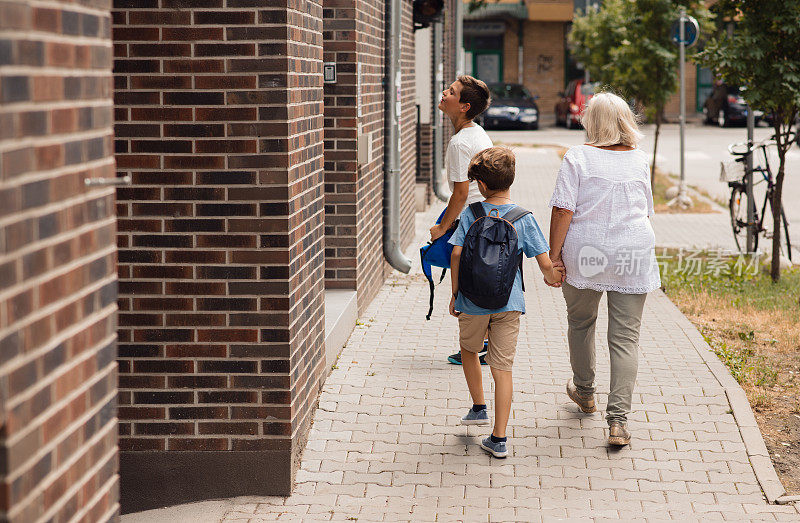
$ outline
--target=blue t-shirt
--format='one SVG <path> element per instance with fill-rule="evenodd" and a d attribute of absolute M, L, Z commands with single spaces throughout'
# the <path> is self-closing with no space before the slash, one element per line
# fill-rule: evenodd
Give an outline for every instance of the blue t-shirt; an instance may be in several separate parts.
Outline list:
<path fill-rule="evenodd" d="M 518 236 L 518 245 L 527 258 L 531 258 L 549 251 L 549 246 L 535 219 L 532 214 L 528 214 L 514 223 Z M 525 314 L 525 306 L 522 288 L 522 277 L 520 271 L 517 271 L 515 279 L 508 302 L 504 307 L 497 309 L 485 309 L 474 304 L 459 291 L 455 303 L 455 310 L 471 315 L 484 315 L 510 311 L 519 311 Z M 460 216 L 459 224 L 448 243 L 455 246 L 463 246 L 466 234 L 475 219 L 471 210 L 468 205 Z M 498 205 L 481 202 L 487 215 L 492 209 L 497 209 L 501 217 L 517 205 L 513 204 Z"/>

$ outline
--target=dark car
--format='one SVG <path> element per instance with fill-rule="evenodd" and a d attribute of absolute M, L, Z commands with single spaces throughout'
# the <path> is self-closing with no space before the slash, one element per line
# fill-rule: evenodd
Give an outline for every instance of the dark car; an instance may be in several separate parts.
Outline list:
<path fill-rule="evenodd" d="M 706 123 L 711 125 L 715 123 L 721 127 L 725 127 L 735 125 L 746 125 L 747 115 L 747 105 L 741 94 L 739 87 L 729 86 L 723 83 L 719 83 L 714 86 L 712 91 L 706 99 L 703 108 Z M 754 110 L 755 123 L 758 124 L 763 116 L 763 112 L 758 110 Z"/>
<path fill-rule="evenodd" d="M 482 124 L 484 128 L 515 128 L 538 129 L 539 123 L 539 110 L 535 100 L 539 97 L 531 94 L 523 85 L 512 83 L 494 83 L 488 85 L 492 96 L 492 101 L 490 106 L 482 116 Z"/>
<path fill-rule="evenodd" d="M 555 107 L 556 125 L 561 125 L 565 126 L 569 129 L 576 129 L 581 128 L 580 119 L 589 101 L 594 94 L 597 87 L 597 83 L 584 83 L 583 79 L 576 79 L 569 82 L 567 86 L 563 92 L 559 93 L 560 98 Z"/>

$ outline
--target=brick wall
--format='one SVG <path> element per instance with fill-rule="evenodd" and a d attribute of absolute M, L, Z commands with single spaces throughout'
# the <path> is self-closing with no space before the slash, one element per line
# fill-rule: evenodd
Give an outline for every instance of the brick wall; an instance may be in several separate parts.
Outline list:
<path fill-rule="evenodd" d="M 687 118 L 696 114 L 697 94 L 697 68 L 695 64 L 687 60 L 685 69 L 686 75 L 685 83 L 686 87 L 685 93 L 686 97 L 686 103 L 685 107 Z M 676 91 L 668 100 L 664 112 L 666 118 L 672 121 L 679 122 L 680 110 L 680 104 L 679 83 Z"/>
<path fill-rule="evenodd" d="M 443 55 L 443 88 L 449 86 L 456 78 L 456 73 L 457 59 L 456 61 L 457 49 L 455 39 L 455 22 L 453 14 L 455 11 L 456 2 L 461 0 L 445 0 L 444 9 L 443 40 L 444 44 Z M 437 113 L 441 119 L 442 139 L 443 146 L 442 149 L 442 165 L 444 169 L 444 158 L 446 155 L 447 146 L 453 134 L 453 127 L 448 118 L 443 116 L 443 113 L 437 109 Z"/>
<path fill-rule="evenodd" d="M 385 67 L 385 36 L 387 3 L 381 0 L 340 0 L 325 3 L 324 30 L 324 60 L 337 62 L 337 83 L 325 85 L 325 273 L 327 288 L 357 289 L 359 312 L 363 311 L 378 291 L 390 269 L 383 256 L 383 204 L 385 112 L 383 78 Z M 402 176 L 401 189 L 401 232 L 407 244 L 413 236 L 414 184 L 416 173 L 416 121 L 414 73 L 414 42 L 412 28 L 412 1 L 404 0 L 403 7 L 401 149 Z M 359 165 L 357 155 L 357 136 L 367 136 L 372 152 L 371 161 Z M 360 98 L 356 72 L 361 63 Z M 358 117 L 358 104 L 362 113 Z"/>
<path fill-rule="evenodd" d="M 326 287 L 331 288 L 357 289 L 357 232 L 356 223 L 358 214 L 356 145 L 359 123 L 357 116 L 357 78 L 356 71 L 358 62 L 356 20 L 356 0 L 340 1 L 328 3 L 323 12 L 323 56 L 325 62 L 335 62 L 337 66 L 337 82 L 324 85 L 325 140 L 324 145 L 325 171 L 325 264 Z"/>
<path fill-rule="evenodd" d="M 189 4 L 180 0 L 117 0 L 114 11 L 116 147 L 119 172 L 133 176 L 133 187 L 118 191 L 120 263 L 120 434 L 123 512 L 196 499 L 244 494 L 289 493 L 302 438 L 316 400 L 324 361 L 322 7 L 318 0 L 209 0 Z"/>
<path fill-rule="evenodd" d="M 416 158 L 417 151 L 416 144 L 416 126 L 417 122 L 416 105 L 416 70 L 415 39 L 413 33 L 413 4 L 411 0 L 404 0 L 402 14 L 401 59 L 401 89 L 400 156 L 401 179 L 400 190 L 400 233 L 402 248 L 406 247 L 414 237 L 415 223 L 415 196 Z"/>
<path fill-rule="evenodd" d="M 519 36 L 519 25 L 525 21 L 515 20 L 506 22 L 506 29 L 503 36 L 503 81 L 510 83 L 518 83 L 519 79 L 519 65 L 518 58 Z M 523 62 L 523 72 L 525 65 Z"/>
<path fill-rule="evenodd" d="M 362 63 L 362 94 L 361 98 L 362 116 L 359 120 L 361 134 L 368 136 L 372 150 L 372 162 L 358 166 L 355 197 L 357 207 L 355 228 L 356 242 L 356 269 L 358 276 L 358 309 L 361 314 L 382 285 L 385 261 L 383 255 L 383 205 L 385 110 L 384 88 L 382 82 L 385 69 L 385 10 L 388 4 L 380 0 L 359 0 L 356 11 L 357 47 L 358 58 Z"/>
<path fill-rule="evenodd" d="M 417 183 L 426 185 L 426 202 L 429 201 L 430 194 L 432 194 L 431 182 L 432 178 L 432 136 L 433 130 L 430 123 L 419 124 L 418 147 L 418 166 L 416 178 Z"/>
<path fill-rule="evenodd" d="M 113 177 L 110 2 L 103 0 L 80 3 L 52 1 L 32 2 L 11 0 L 0 4 L 0 283 L 0 521 L 27 523 L 38 521 L 108 521 L 118 512 L 115 333 L 116 260 L 113 188 L 86 188 L 84 178 Z"/>
<path fill-rule="evenodd" d="M 523 71 L 524 85 L 535 94 L 540 96 L 537 102 L 542 120 L 546 123 L 554 121 L 554 108 L 559 99 L 558 94 L 565 86 L 565 50 L 564 43 L 566 23 L 560 22 L 542 22 L 526 21 L 524 25 L 523 42 L 523 56 L 524 62 Z M 511 55 L 506 55 L 506 60 L 517 64 L 517 48 L 515 44 Z"/>

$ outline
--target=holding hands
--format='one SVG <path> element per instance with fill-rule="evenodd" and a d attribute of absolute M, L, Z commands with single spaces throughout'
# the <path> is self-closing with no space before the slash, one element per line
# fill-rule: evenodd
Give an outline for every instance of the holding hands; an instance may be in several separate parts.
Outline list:
<path fill-rule="evenodd" d="M 552 275 L 545 273 L 544 280 L 547 285 L 556 288 L 561 287 L 566 275 L 565 267 L 563 262 L 560 258 L 552 259 L 551 262 L 553 267 L 552 271 Z"/>

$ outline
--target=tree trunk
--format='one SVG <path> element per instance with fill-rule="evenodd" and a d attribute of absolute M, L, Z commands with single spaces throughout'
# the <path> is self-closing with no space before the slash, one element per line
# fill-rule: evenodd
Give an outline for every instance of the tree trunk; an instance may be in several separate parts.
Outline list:
<path fill-rule="evenodd" d="M 787 129 L 785 134 L 781 134 L 779 124 L 776 127 L 776 134 L 777 150 L 779 157 L 779 166 L 771 202 L 773 223 L 772 253 L 770 274 L 773 282 L 778 282 L 780 278 L 780 258 L 781 232 L 782 189 L 785 171 L 785 161 L 787 149 L 791 146 L 792 142 L 789 141 L 789 135 L 790 129 Z"/>
<path fill-rule="evenodd" d="M 662 120 L 661 118 L 662 114 L 662 107 L 658 107 L 655 115 L 656 125 L 654 141 L 653 154 L 653 159 L 651 165 L 651 189 L 655 184 L 654 182 L 656 165 L 657 150 Z"/>

